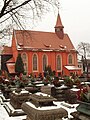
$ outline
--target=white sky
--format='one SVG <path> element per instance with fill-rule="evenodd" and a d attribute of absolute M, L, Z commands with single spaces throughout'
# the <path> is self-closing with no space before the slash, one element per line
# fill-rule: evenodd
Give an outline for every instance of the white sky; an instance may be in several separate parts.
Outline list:
<path fill-rule="evenodd" d="M 83 42 L 90 43 L 90 15 L 90 0 L 59 0 L 61 1 L 60 4 L 60 8 L 59 12 L 61 17 L 62 23 L 64 26 L 64 32 L 68 34 L 71 40 L 75 47 L 77 47 L 77 45 L 81 42 Z M 54 27 L 56 22 L 57 16 L 58 11 L 55 13 L 51 12 L 50 14 L 50 12 L 43 17 L 42 21 L 39 21 L 37 25 L 33 29 L 33 30 L 46 31 L 52 31 L 50 32 L 54 31 Z"/>

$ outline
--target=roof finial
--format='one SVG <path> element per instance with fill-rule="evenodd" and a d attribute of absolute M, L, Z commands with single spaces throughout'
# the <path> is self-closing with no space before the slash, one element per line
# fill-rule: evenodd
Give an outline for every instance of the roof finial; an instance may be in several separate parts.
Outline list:
<path fill-rule="evenodd" d="M 58 12 L 59 14 L 60 2 L 57 3 Z"/>

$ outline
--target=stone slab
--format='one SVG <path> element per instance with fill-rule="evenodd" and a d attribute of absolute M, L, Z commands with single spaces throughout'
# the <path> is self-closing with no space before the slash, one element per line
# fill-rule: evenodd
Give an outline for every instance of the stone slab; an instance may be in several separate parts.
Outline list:
<path fill-rule="evenodd" d="M 22 107 L 23 111 L 27 114 L 27 120 L 54 120 L 58 119 L 61 120 L 63 117 L 67 117 L 68 115 L 68 113 L 65 109 L 61 108 L 50 109 L 44 108 L 46 109 L 42 110 L 35 108 L 35 107 L 32 103 L 28 102 L 24 103 L 23 102 Z"/>

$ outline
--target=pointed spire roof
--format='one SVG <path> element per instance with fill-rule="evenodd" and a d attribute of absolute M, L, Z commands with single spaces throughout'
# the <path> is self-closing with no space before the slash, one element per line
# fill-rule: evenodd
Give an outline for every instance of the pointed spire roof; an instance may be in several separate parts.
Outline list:
<path fill-rule="evenodd" d="M 62 24 L 61 17 L 60 19 L 60 14 L 58 13 L 57 19 L 55 27 L 63 27 L 64 28 L 64 26 Z"/>

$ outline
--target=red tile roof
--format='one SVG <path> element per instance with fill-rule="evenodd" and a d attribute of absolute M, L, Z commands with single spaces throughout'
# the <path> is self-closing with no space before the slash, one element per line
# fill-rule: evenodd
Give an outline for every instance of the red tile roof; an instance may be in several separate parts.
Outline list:
<path fill-rule="evenodd" d="M 9 73 L 15 73 L 15 63 L 8 63 L 6 64 L 8 69 Z"/>
<path fill-rule="evenodd" d="M 8 55 L 12 55 L 12 48 L 7 46 L 4 46 L 4 48 L 2 52 L 2 54 Z"/>
<path fill-rule="evenodd" d="M 15 37 L 17 41 L 17 43 L 19 46 L 23 46 L 25 48 L 35 48 L 46 49 L 50 48 L 48 49 L 58 49 L 62 48 L 60 46 L 64 47 L 69 50 L 72 49 L 74 49 L 74 47 L 68 35 L 66 34 L 64 34 L 64 38 L 62 39 L 59 38 L 56 34 L 57 33 L 51 32 L 44 32 L 38 31 L 22 30 L 15 30 Z"/>

